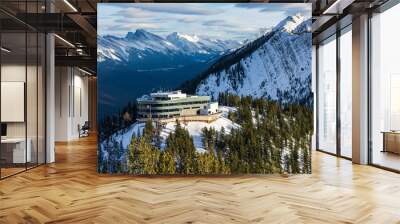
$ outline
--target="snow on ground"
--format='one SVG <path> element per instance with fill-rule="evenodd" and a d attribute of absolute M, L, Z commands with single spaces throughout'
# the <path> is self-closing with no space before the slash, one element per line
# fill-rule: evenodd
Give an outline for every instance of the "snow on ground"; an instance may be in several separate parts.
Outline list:
<path fill-rule="evenodd" d="M 120 147 L 125 150 L 127 149 L 129 144 L 130 144 L 133 134 L 140 133 L 142 133 L 145 124 L 143 123 L 133 123 L 129 128 L 119 131 L 111 136 L 100 144 L 100 150 L 102 151 L 103 159 L 107 159 L 108 157 L 108 149 L 115 146 L 112 145 L 113 141 L 117 142 L 122 145 Z"/>
<path fill-rule="evenodd" d="M 219 118 L 213 122 L 209 123 L 201 122 L 193 122 L 181 123 L 182 127 L 183 127 L 188 130 L 190 135 L 192 136 L 194 145 L 196 148 L 198 152 L 203 152 L 205 151 L 202 140 L 202 129 L 205 127 L 209 128 L 213 128 L 217 131 L 220 131 L 223 126 L 224 128 L 226 133 L 229 134 L 232 128 L 237 128 L 241 127 L 239 125 L 224 117 Z M 175 130 L 176 124 L 175 122 L 169 122 L 163 130 L 161 135 L 163 138 L 165 140 L 171 132 Z"/>
<path fill-rule="evenodd" d="M 237 108 L 233 107 L 223 106 L 219 106 L 218 110 L 219 108 L 219 112 L 220 110 L 223 114 L 223 116 L 227 118 L 230 111 L 231 112 L 237 112 Z"/>
<path fill-rule="evenodd" d="M 237 124 L 228 119 L 227 116 L 229 111 L 236 111 L 236 108 L 230 107 L 220 106 L 219 109 L 224 113 L 221 117 L 214 121 L 210 123 L 200 122 L 181 122 L 182 127 L 188 130 L 193 139 L 194 144 L 198 152 L 204 152 L 204 147 L 202 141 L 202 129 L 205 127 L 209 128 L 213 127 L 216 131 L 220 131 L 223 126 L 228 135 L 233 128 L 240 128 L 240 125 Z M 114 140 L 121 144 L 121 148 L 127 149 L 131 141 L 133 135 L 140 136 L 143 132 L 145 124 L 144 122 L 136 122 L 126 129 L 118 132 L 112 135 L 108 140 Z M 162 128 L 161 136 L 163 140 L 161 145 L 161 149 L 165 149 L 165 141 L 171 132 L 175 130 L 176 126 L 176 122 L 169 122 Z M 108 146 L 105 140 L 101 145 L 102 151 L 107 151 L 103 149 Z M 109 147 L 112 147 L 109 142 Z"/>

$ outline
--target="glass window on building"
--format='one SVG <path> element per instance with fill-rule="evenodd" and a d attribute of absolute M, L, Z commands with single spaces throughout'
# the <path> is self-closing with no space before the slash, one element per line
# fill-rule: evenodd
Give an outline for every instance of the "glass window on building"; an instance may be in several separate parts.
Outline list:
<path fill-rule="evenodd" d="M 340 151 L 341 155 L 348 158 L 352 158 L 352 38 L 351 25 L 341 31 L 340 42 L 340 102 Z"/>
<path fill-rule="evenodd" d="M 336 75 L 337 77 L 336 68 L 336 36 L 331 37 L 319 45 L 318 50 L 318 94 L 317 98 L 318 106 L 318 130 L 317 149 L 331 153 L 336 153 L 336 125 Z"/>
<path fill-rule="evenodd" d="M 398 23 L 400 20 L 400 4 L 397 5 L 381 13 L 373 15 L 371 22 L 372 35 L 371 62 L 372 69 L 371 76 L 371 95 L 370 102 L 371 106 L 370 117 L 371 122 L 370 127 L 371 138 L 372 142 L 371 157 L 373 164 L 387 168 L 396 170 L 400 170 L 400 102 L 399 98 L 400 94 L 400 65 L 399 60 L 400 44 L 399 39 L 400 27 Z"/>

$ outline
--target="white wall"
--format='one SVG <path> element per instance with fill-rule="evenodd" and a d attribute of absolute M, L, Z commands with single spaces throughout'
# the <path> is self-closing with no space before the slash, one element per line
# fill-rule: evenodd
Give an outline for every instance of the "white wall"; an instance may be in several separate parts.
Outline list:
<path fill-rule="evenodd" d="M 83 125 L 85 121 L 88 121 L 88 78 L 81 72 L 78 69 L 70 67 L 56 67 L 56 76 L 55 107 L 55 124 L 56 128 L 55 137 L 55 141 L 70 141 L 79 138 L 78 125 Z"/>
<path fill-rule="evenodd" d="M 68 139 L 69 127 L 68 123 L 69 111 L 68 112 L 69 104 L 69 92 L 70 78 L 68 74 L 69 69 L 66 67 L 56 67 L 55 72 L 55 114 L 54 112 L 55 118 L 55 141 L 65 141 Z"/>
<path fill-rule="evenodd" d="M 25 82 L 26 68 L 25 63 L 24 65 L 14 64 L 6 64 L 1 66 L 1 81 L 12 81 Z M 10 122 L 12 123 L 7 123 L 7 137 L 25 137 L 25 122 Z M 7 110 L 7 108 L 1 108 L 1 110 Z"/>
<path fill-rule="evenodd" d="M 1 108 L 6 108 L 1 110 L 1 122 L 24 122 L 25 94 L 25 82 L 7 82 L 1 81 Z M 36 109 L 36 104 L 35 107 Z"/>
<path fill-rule="evenodd" d="M 27 83 L 27 107 L 28 137 L 32 130 L 36 134 L 36 123 L 37 118 L 36 109 L 37 106 L 42 107 L 42 101 L 40 101 L 40 105 L 37 105 L 37 96 L 36 89 L 37 81 L 32 76 L 36 76 L 36 66 L 28 66 L 17 64 L 3 64 L 1 67 L 1 82 L 22 82 Z M 8 137 L 25 137 L 25 122 L 7 122 L 8 126 Z M 26 72 L 28 72 L 28 82 L 25 81 L 26 76 Z M 7 108 L 1 108 L 1 110 L 7 110 Z M 21 109 L 24 110 L 24 108 Z"/>
<path fill-rule="evenodd" d="M 44 163 L 45 137 L 45 129 L 44 102 L 45 98 L 44 93 L 45 93 L 44 86 L 44 76 L 41 65 L 40 67 L 35 66 L 15 63 L 4 63 L 1 67 L 1 82 L 24 82 L 26 86 L 26 107 L 24 102 L 22 108 L 19 109 L 19 113 L 26 113 L 26 120 L 24 119 L 20 122 L 6 122 L 7 126 L 7 138 L 24 138 L 26 135 L 29 140 L 31 150 L 32 160 L 35 163 L 37 158 L 39 163 Z M 10 113 L 14 113 L 11 111 L 6 110 L 12 110 L 12 108 L 2 107 L 1 110 Z M 24 94 L 24 90 L 20 90 L 20 94 Z M 7 98 L 6 94 L 1 96 Z"/>

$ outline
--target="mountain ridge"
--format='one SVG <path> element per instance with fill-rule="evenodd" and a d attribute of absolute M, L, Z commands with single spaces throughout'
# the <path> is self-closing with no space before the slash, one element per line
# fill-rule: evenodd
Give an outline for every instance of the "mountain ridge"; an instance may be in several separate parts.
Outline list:
<path fill-rule="evenodd" d="M 250 95 L 256 97 L 263 97 L 283 103 L 297 103 L 312 106 L 311 78 L 311 34 L 309 31 L 311 23 L 311 19 L 307 19 L 303 16 L 297 15 L 295 16 L 290 16 L 283 20 L 274 28 L 257 39 L 248 43 L 216 60 L 208 69 L 195 78 L 184 83 L 179 88 L 191 94 L 205 95 L 209 95 L 216 99 L 220 93 L 230 93 L 243 96 Z"/>
<path fill-rule="evenodd" d="M 240 42 L 232 40 L 227 40 L 213 39 L 206 37 L 201 37 L 196 35 L 182 34 L 177 32 L 173 32 L 165 37 L 160 36 L 145 30 L 146 29 L 138 29 L 134 32 L 129 32 L 123 37 L 118 37 L 111 35 L 97 36 L 99 44 L 98 51 L 98 61 L 101 63 L 108 60 L 115 61 L 113 62 L 128 63 L 133 58 L 144 58 L 148 52 L 156 52 L 160 54 L 192 55 L 218 54 L 240 46 Z"/>

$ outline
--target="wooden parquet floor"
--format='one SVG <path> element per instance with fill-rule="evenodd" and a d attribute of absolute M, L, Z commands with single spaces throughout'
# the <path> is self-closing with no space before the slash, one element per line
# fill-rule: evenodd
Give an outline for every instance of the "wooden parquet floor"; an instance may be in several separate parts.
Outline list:
<path fill-rule="evenodd" d="M 279 175 L 263 176 L 209 177 L 140 177 L 109 175 L 97 175 L 96 170 L 96 139 L 91 137 L 83 140 L 64 144 L 57 144 L 56 163 L 40 167 L 7 179 L 0 181 L 0 223 L 164 223 L 370 223 L 375 224 L 400 223 L 400 175 L 368 166 L 352 165 L 350 161 L 336 158 L 316 151 L 313 155 L 313 174 L 284 177 Z"/>

